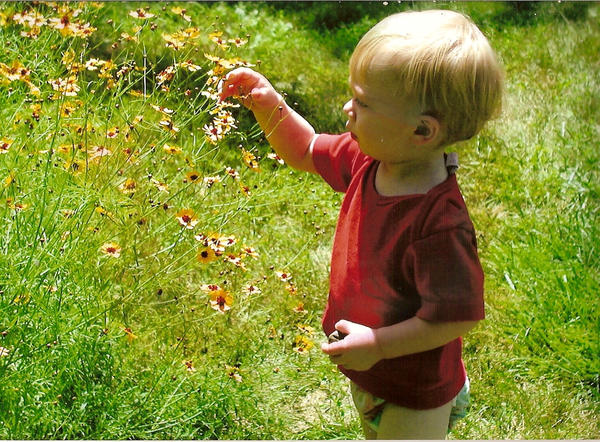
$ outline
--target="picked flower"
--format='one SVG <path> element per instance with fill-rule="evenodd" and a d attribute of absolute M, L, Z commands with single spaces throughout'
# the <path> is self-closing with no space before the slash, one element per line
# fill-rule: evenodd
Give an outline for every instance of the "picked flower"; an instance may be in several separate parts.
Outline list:
<path fill-rule="evenodd" d="M 104 254 L 114 258 L 119 258 L 121 254 L 121 248 L 117 243 L 111 242 L 109 242 L 102 245 L 100 250 Z"/>
<path fill-rule="evenodd" d="M 192 229 L 198 224 L 199 220 L 194 211 L 190 209 L 182 209 L 175 215 L 181 226 L 185 227 L 187 229 Z"/>

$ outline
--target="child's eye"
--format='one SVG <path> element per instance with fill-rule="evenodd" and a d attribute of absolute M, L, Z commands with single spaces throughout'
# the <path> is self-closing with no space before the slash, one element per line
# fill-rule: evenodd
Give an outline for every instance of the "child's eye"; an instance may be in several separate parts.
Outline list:
<path fill-rule="evenodd" d="M 364 107 L 363 108 L 367 107 L 367 105 L 359 99 L 355 97 L 353 99 L 356 104 L 360 107 Z"/>

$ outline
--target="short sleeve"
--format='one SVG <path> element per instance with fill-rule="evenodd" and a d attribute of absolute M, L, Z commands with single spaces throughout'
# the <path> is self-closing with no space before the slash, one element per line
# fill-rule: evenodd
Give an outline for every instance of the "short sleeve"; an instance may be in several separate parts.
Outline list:
<path fill-rule="evenodd" d="M 317 172 L 335 191 L 342 192 L 346 192 L 351 180 L 359 165 L 363 163 L 368 157 L 361 152 L 357 144 L 351 137 L 349 133 L 337 135 L 322 134 L 318 135 L 314 141 L 312 155 L 314 165 Z"/>
<path fill-rule="evenodd" d="M 484 310 L 483 287 L 484 277 L 477 251 L 475 235 L 473 231 L 461 228 L 455 228 L 435 233 L 411 244 L 408 249 L 403 264 L 403 269 L 409 279 L 414 281 L 415 287 L 421 299 L 421 306 L 415 314 L 419 318 L 432 321 L 460 321 L 479 320 L 485 317 Z"/>

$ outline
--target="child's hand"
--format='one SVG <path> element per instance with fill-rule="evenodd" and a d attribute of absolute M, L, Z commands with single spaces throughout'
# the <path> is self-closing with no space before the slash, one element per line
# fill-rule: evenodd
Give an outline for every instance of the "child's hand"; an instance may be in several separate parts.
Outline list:
<path fill-rule="evenodd" d="M 321 345 L 322 351 L 329 355 L 330 359 L 334 364 L 343 366 L 344 368 L 359 371 L 363 371 L 368 369 L 384 357 L 376 339 L 374 329 L 359 324 L 344 320 L 335 323 L 335 329 L 347 335 L 340 341 Z"/>
<path fill-rule="evenodd" d="M 248 68 L 239 68 L 229 72 L 221 86 L 220 99 L 223 100 L 231 96 L 238 97 L 244 106 L 255 112 L 273 111 L 281 102 L 282 98 L 264 76 Z"/>

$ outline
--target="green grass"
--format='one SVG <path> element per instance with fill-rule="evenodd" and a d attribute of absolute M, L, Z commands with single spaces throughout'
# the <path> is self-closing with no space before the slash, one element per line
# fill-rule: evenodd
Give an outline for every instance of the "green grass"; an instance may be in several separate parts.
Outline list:
<path fill-rule="evenodd" d="M 319 351 L 320 319 L 327 296 L 329 255 L 340 198 L 316 177 L 300 174 L 267 158 L 269 150 L 247 110 L 235 110 L 239 128 L 215 146 L 205 140 L 201 127 L 212 119 L 212 102 L 201 95 L 211 65 L 203 55 L 238 56 L 258 66 L 319 131 L 342 131 L 348 55 L 363 32 L 388 13 L 409 8 L 450 7 L 468 12 L 480 25 L 499 53 L 508 74 L 504 114 L 475 139 L 460 146 L 462 164 L 458 177 L 478 233 L 479 249 L 486 276 L 487 320 L 465 338 L 465 361 L 473 386 L 471 412 L 449 436 L 455 439 L 593 439 L 599 437 L 598 223 L 600 87 L 598 6 L 542 3 L 524 7 L 502 3 L 333 3 L 264 4 L 251 3 L 184 3 L 192 23 L 170 12 L 176 4 L 105 4 L 99 9 L 88 3 L 76 19 L 98 28 L 88 39 L 66 37 L 45 25 L 36 40 L 19 36 L 25 28 L 10 20 L 14 13 L 32 8 L 24 3 L 0 4 L 0 62 L 10 65 L 17 58 L 31 71 L 30 79 L 42 92 L 38 98 L 23 81 L 0 82 L 0 138 L 13 140 L 8 152 L 0 155 L 0 216 L 4 227 L 0 239 L 0 358 L 0 437 L 7 439 L 353 439 L 362 437 L 346 381 Z M 92 70 L 79 73 L 79 95 L 55 100 L 48 79 L 67 78 L 61 55 L 70 48 L 83 64 L 91 58 L 115 61 L 112 88 Z M 235 235 L 237 242 L 227 252 L 239 253 L 243 244 L 257 249 L 258 259 L 243 258 L 247 271 L 221 260 L 206 264 L 198 263 L 196 233 Z M 222 315 L 211 308 L 202 284 L 217 284 L 234 294 L 232 309 Z M 166 93 L 158 88 L 156 75 L 171 64 L 187 60 L 203 67 L 199 72 L 178 71 Z M 201 35 L 179 52 L 165 47 L 162 34 L 196 26 Z M 231 37 L 251 35 L 247 46 L 222 52 L 207 37 L 215 29 Z M 173 135 L 158 126 L 161 116 L 149 104 L 171 108 L 180 133 Z M 192 208 L 201 220 L 192 231 L 181 228 L 174 215 L 182 208 Z M 221 175 L 222 184 L 187 183 L 186 174 L 194 169 L 203 177 Z M 245 167 L 239 145 L 259 156 L 260 174 Z M 293 350 L 296 335 L 306 335 L 316 345 L 304 355 Z M 156 16 L 145 22 L 129 17 L 126 12 L 147 5 Z M 119 259 L 104 255 L 99 248 L 110 240 L 123 247 Z M 242 195 L 238 182 L 224 173 L 227 166 L 236 169 L 252 194 Z M 94 164 L 86 152 L 101 145 L 112 152 Z M 59 105 L 81 100 L 73 116 L 61 116 Z M 118 78 L 115 73 L 128 62 L 143 68 L 145 59 L 148 73 L 134 69 Z M 129 177 L 137 182 L 136 192 L 128 196 L 118 188 Z M 138 41 L 114 42 L 144 23 Z M 293 294 L 274 272 L 279 270 L 292 273 Z M 178 145 L 183 152 L 171 156 L 162 150 L 165 143 Z M 47 17 L 57 15 L 48 5 L 34 7 Z M 260 287 L 261 293 L 243 293 L 246 283 Z M 147 98 L 128 93 L 142 88 L 146 79 Z M 106 138 L 108 128 L 120 127 L 117 138 Z M 38 122 L 32 115 L 33 104 L 42 105 Z M 168 184 L 168 193 L 160 190 L 150 178 Z M 77 174 L 69 167 L 75 159 L 83 161 Z M 123 137 L 129 124 L 134 124 L 130 142 Z M 130 328 L 137 338 L 128 340 L 124 328 Z M 184 363 L 192 360 L 193 373 Z"/>

